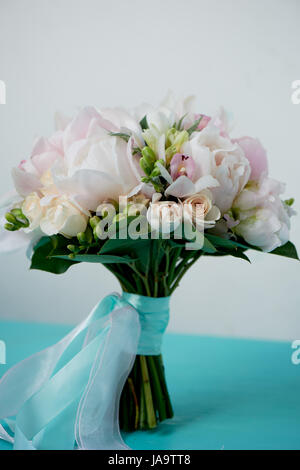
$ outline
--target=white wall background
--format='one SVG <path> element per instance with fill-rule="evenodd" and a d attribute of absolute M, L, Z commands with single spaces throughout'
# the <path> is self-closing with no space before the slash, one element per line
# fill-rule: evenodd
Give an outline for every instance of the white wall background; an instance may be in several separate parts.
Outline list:
<path fill-rule="evenodd" d="M 246 134 L 259 137 L 268 150 L 272 176 L 288 183 L 287 196 L 294 196 L 300 210 L 300 107 L 291 103 L 291 82 L 300 78 L 300 0 L 114 0 L 0 0 L 0 78 L 7 83 L 7 105 L 0 105 L 0 188 L 3 193 L 11 188 L 10 169 L 29 154 L 34 136 L 51 134 L 53 127 L 52 117 L 57 109 L 72 113 L 78 105 L 92 104 L 100 106 L 135 105 L 142 101 L 158 103 L 169 88 L 184 94 L 197 94 L 199 111 L 209 114 L 221 104 L 233 112 L 237 121 L 235 136 Z M 256 254 L 251 256 L 253 265 L 234 259 L 207 259 L 200 261 L 183 280 L 173 299 L 170 330 L 197 333 L 285 339 L 300 338 L 300 266 L 297 262 L 270 255 Z M 74 323 L 82 319 L 102 296 L 118 288 L 117 282 L 102 266 L 84 265 L 74 267 L 62 277 L 28 269 L 29 263 L 22 253 L 0 257 L 0 319 L 32 320 L 46 322 Z M 300 217 L 294 218 L 291 239 L 300 246 Z"/>

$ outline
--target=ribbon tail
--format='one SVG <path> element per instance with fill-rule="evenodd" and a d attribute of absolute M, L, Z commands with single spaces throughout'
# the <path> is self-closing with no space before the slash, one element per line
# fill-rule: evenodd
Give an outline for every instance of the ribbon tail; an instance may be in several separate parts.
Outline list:
<path fill-rule="evenodd" d="M 140 331 L 140 325 L 137 311 L 125 303 L 126 307 L 118 309 L 111 317 L 111 326 L 102 351 L 98 353 L 92 368 L 88 384 L 79 404 L 76 422 L 76 439 L 79 449 L 88 449 L 92 450 L 103 449 L 128 449 L 121 436 L 119 425 L 119 406 L 120 398 L 123 387 L 132 367 L 136 355 Z"/>
<path fill-rule="evenodd" d="M 58 343 L 26 359 L 10 369 L 0 381 L 0 419 L 10 422 L 7 418 L 14 418 L 14 426 L 9 425 L 10 431 L 14 428 L 14 449 L 73 449 L 76 441 L 79 449 L 122 449 L 127 448 L 120 434 L 118 417 L 119 401 L 122 388 L 132 366 L 136 354 L 140 333 L 140 326 L 138 312 L 115 293 L 103 299 L 85 320 Z M 0 426 L 0 438 L 12 442 L 13 438 L 6 432 L 5 427 Z"/>

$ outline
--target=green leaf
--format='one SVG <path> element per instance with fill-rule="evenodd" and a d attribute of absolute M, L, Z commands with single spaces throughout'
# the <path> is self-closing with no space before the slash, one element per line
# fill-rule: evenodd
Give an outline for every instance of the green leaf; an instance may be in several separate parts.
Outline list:
<path fill-rule="evenodd" d="M 112 136 L 119 137 L 125 141 L 128 142 L 130 138 L 130 135 L 125 133 L 119 133 L 109 132 L 109 135 Z"/>
<path fill-rule="evenodd" d="M 196 239 L 186 240 L 187 247 L 183 245 L 186 249 L 188 246 L 188 251 L 193 250 L 199 251 L 198 250 L 205 252 L 203 253 L 209 253 L 211 254 L 216 252 L 217 250 L 215 247 L 205 236 L 201 237 L 200 236 L 201 235 L 199 232 L 198 237 L 200 237 L 200 240 L 201 241 L 197 242 Z"/>
<path fill-rule="evenodd" d="M 247 255 L 245 254 L 243 250 L 239 249 L 235 250 L 237 251 L 231 251 L 226 253 L 228 256 L 228 254 L 234 257 L 240 258 L 245 260 L 249 262 L 251 265 L 251 262 Z"/>
<path fill-rule="evenodd" d="M 54 237 L 43 237 L 37 244 L 34 248 L 34 252 L 31 260 L 31 264 L 30 269 L 35 269 L 44 271 L 56 274 L 61 274 L 67 271 L 73 264 L 77 264 L 77 262 L 68 258 L 66 259 L 58 259 L 51 257 L 56 250 L 67 251 L 66 245 L 71 241 L 60 236 L 56 236 Z"/>
<path fill-rule="evenodd" d="M 294 259 L 299 260 L 299 259 L 296 247 L 295 248 L 294 244 L 289 241 L 287 243 L 282 246 L 277 248 L 270 253 Z"/>
<path fill-rule="evenodd" d="M 180 119 L 175 127 L 176 129 L 180 131 L 181 129 L 182 124 L 184 119 L 187 115 L 189 113 L 185 113 Z"/>
<path fill-rule="evenodd" d="M 76 262 L 87 262 L 92 263 L 111 264 L 115 263 L 122 264 L 127 264 L 132 262 L 136 260 L 133 259 L 128 257 L 125 257 L 110 255 L 84 254 L 77 254 L 72 260 Z M 66 260 L 70 259 L 68 255 L 53 255 L 52 258 Z"/>
<path fill-rule="evenodd" d="M 214 235 L 208 234 L 207 232 L 206 237 L 208 239 L 216 246 L 222 247 L 230 249 L 236 249 L 238 248 L 249 249 L 249 245 L 248 247 L 247 245 L 231 239 L 227 239 Z"/>
<path fill-rule="evenodd" d="M 146 114 L 139 123 L 142 129 L 144 130 L 149 128 L 147 121 L 147 119 Z"/>
<path fill-rule="evenodd" d="M 205 235 L 204 239 L 203 248 L 202 246 L 202 251 L 208 253 L 214 253 L 218 250 L 215 247 L 207 237 Z"/>
<path fill-rule="evenodd" d="M 142 270 L 146 272 L 149 261 L 151 242 L 151 238 L 134 240 L 129 238 L 127 239 L 109 239 L 105 242 L 100 251 L 101 255 L 110 253 L 116 255 L 129 256 L 132 260 L 136 259 Z"/>

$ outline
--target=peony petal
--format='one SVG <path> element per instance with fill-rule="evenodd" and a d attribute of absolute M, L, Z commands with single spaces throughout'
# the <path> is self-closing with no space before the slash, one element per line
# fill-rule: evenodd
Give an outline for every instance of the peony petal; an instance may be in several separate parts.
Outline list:
<path fill-rule="evenodd" d="M 131 130 L 140 135 L 141 131 L 138 121 L 133 117 L 125 110 L 121 108 L 105 108 L 100 110 L 100 115 L 101 113 L 102 118 L 110 122 L 114 127 L 114 132 L 118 132 L 123 127 Z"/>
<path fill-rule="evenodd" d="M 262 175 L 268 173 L 268 164 L 267 155 L 266 151 L 258 139 L 256 139 L 246 136 L 236 139 L 232 140 L 237 143 L 243 150 L 247 159 L 249 160 L 251 168 L 250 180 L 258 181 Z"/>
<path fill-rule="evenodd" d="M 191 195 L 196 193 L 196 189 L 194 184 L 188 177 L 184 176 L 181 176 L 178 178 L 166 189 L 165 194 L 166 196 L 171 195 L 180 198 Z"/>
<path fill-rule="evenodd" d="M 91 107 L 85 107 L 79 111 L 79 113 L 75 117 L 68 125 L 65 130 L 64 135 L 64 147 L 65 151 L 75 142 L 82 139 L 86 138 L 90 125 L 92 119 L 98 120 L 100 126 L 103 119 L 99 113 L 95 108 Z"/>
<path fill-rule="evenodd" d="M 73 176 L 65 178 L 55 178 L 55 184 L 61 191 L 71 196 L 85 209 L 95 211 L 101 202 L 110 198 L 117 200 L 122 193 L 123 189 L 119 182 L 109 174 L 101 171 L 82 169 L 75 172 Z"/>
<path fill-rule="evenodd" d="M 218 180 L 210 175 L 207 175 L 200 177 L 195 183 L 196 192 L 199 192 L 207 188 L 214 188 L 220 186 Z"/>
<path fill-rule="evenodd" d="M 12 172 L 12 176 L 16 190 L 20 195 L 25 197 L 26 196 L 32 192 L 38 191 L 42 186 L 42 185 L 38 177 L 30 173 L 28 173 L 18 168 L 13 168 Z"/>
<path fill-rule="evenodd" d="M 62 158 L 60 154 L 58 152 L 54 151 L 51 151 L 43 153 L 35 155 L 31 158 L 32 162 L 39 174 L 40 175 L 41 175 L 51 168 L 55 161 Z"/>
<path fill-rule="evenodd" d="M 0 197 L 0 210 L 6 210 L 11 207 L 15 204 L 22 201 L 22 197 L 21 199 L 19 195 L 15 190 L 12 190 Z"/>

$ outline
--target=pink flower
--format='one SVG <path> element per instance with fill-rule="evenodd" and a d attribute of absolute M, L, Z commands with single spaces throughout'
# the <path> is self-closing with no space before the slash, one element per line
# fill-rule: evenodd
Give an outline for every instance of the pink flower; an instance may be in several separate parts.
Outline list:
<path fill-rule="evenodd" d="M 251 171 L 250 180 L 256 181 L 260 180 L 261 176 L 268 173 L 268 164 L 267 155 L 265 150 L 258 139 L 255 139 L 251 137 L 245 136 L 238 139 L 232 140 L 237 143 L 241 147 L 245 154 L 245 155 L 249 162 L 251 167 Z"/>
<path fill-rule="evenodd" d="M 172 179 L 174 180 L 181 176 L 186 176 L 192 180 L 193 176 L 195 169 L 195 163 L 192 157 L 190 157 L 180 153 L 176 153 L 173 157 L 170 164 L 170 168 Z"/>
<path fill-rule="evenodd" d="M 201 118 L 200 122 L 198 126 L 198 130 L 200 130 L 200 131 L 206 127 L 211 119 L 212 118 L 204 114 L 200 114 L 198 115 L 197 115 L 196 119 L 199 119 L 201 116 Z"/>

